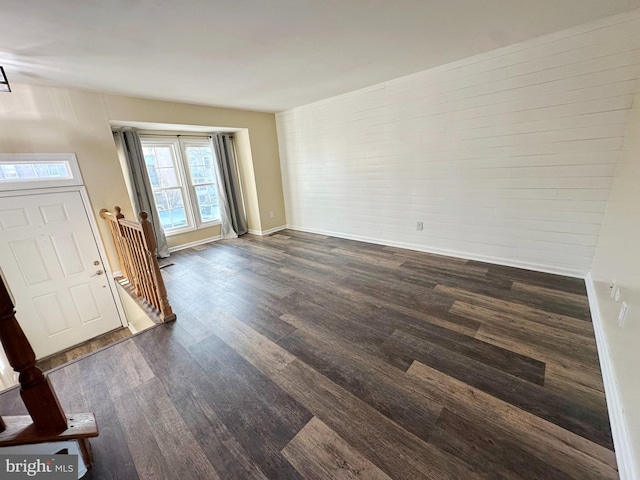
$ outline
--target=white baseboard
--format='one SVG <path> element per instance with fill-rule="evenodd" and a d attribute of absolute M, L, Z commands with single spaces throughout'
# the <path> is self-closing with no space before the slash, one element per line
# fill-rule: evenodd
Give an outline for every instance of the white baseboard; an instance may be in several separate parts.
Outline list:
<path fill-rule="evenodd" d="M 118 271 L 113 271 L 113 278 L 118 278 L 123 276 L 123 274 L 121 270 L 116 270 Z"/>
<path fill-rule="evenodd" d="M 185 249 L 204 244 L 220 240 L 222 238 L 221 234 L 216 236 L 210 237 L 192 242 L 186 243 L 168 248 L 171 253 Z"/>
<path fill-rule="evenodd" d="M 402 242 L 388 241 L 369 237 L 295 226 L 293 225 L 288 225 L 284 228 L 306 232 L 330 236 L 376 244 L 401 248 L 452 257 L 478 261 L 511 267 L 524 269 L 584 279 L 587 272 L 540 263 L 521 261 L 487 255 L 471 254 L 467 252 L 443 249 L 433 248 L 422 245 Z"/>
<path fill-rule="evenodd" d="M 270 235 L 272 234 L 288 228 L 287 225 L 283 225 L 266 230 L 258 230 L 250 229 L 249 228 L 248 233 L 255 235 L 263 236 Z"/>
<path fill-rule="evenodd" d="M 613 439 L 620 480 L 639 480 L 640 476 L 636 470 L 633 448 L 630 442 L 623 408 L 618 391 L 618 385 L 615 375 L 615 371 L 611 359 L 608 342 L 605 334 L 601 312 L 593 279 L 590 272 L 586 277 L 585 281 L 601 369 Z"/>

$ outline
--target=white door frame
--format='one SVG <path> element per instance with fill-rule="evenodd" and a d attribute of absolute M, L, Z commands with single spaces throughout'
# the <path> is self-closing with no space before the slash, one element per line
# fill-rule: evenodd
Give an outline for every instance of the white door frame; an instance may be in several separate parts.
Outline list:
<path fill-rule="evenodd" d="M 70 173 L 69 177 L 62 179 L 5 182 L 0 182 L 0 198 L 33 195 L 69 192 L 79 192 L 82 202 L 94 240 L 96 244 L 102 265 L 107 274 L 108 285 L 118 313 L 120 322 L 123 327 L 128 327 L 128 323 L 123 305 L 119 296 L 114 278 L 114 274 L 107 256 L 94 213 L 91 208 L 90 200 L 82 179 L 76 156 L 72 153 L 62 154 L 47 154 L 0 154 L 0 163 L 34 163 L 63 162 L 67 164 Z"/>

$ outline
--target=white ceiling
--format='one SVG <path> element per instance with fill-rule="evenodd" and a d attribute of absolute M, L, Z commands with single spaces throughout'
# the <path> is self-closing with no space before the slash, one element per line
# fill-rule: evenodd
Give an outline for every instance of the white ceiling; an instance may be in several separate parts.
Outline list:
<path fill-rule="evenodd" d="M 278 111 L 319 100 L 600 18 L 640 7 L 639 0 L 215 0 L 0 0 L 0 64 L 4 66 L 10 81 L 63 86 L 144 97 L 265 111 Z"/>

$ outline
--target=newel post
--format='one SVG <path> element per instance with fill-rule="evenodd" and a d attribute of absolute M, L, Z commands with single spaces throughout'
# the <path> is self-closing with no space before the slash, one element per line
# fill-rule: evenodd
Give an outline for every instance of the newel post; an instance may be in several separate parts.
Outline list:
<path fill-rule="evenodd" d="M 19 373 L 20 394 L 37 430 L 58 431 L 63 431 L 67 429 L 67 419 L 56 395 L 48 379 L 36 365 L 36 358 L 34 352 L 16 318 L 13 303 L 2 278 L 0 278 L 0 339 L 10 365 Z"/>

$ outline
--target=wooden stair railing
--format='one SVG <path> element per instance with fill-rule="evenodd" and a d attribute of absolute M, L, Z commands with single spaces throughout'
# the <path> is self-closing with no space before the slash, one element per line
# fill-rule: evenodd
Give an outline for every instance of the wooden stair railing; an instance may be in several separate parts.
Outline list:
<path fill-rule="evenodd" d="M 73 440 L 77 441 L 85 464 L 89 469 L 93 463 L 88 438 L 98 436 L 98 427 L 93 413 L 85 413 L 65 415 L 54 390 L 47 376 L 37 367 L 35 354 L 16 318 L 13 302 L 1 276 L 0 278 L 0 341 L 10 364 L 19 375 L 20 393 L 29 415 L 3 417 L 0 421 L 0 447 Z"/>
<path fill-rule="evenodd" d="M 156 244 L 152 225 L 146 212 L 141 212 L 139 216 L 140 221 L 136 222 L 125 219 L 120 207 L 116 206 L 113 214 L 106 209 L 100 211 L 100 217 L 107 221 L 115 246 L 123 277 L 126 282 L 121 284 L 126 288 L 128 283 L 131 292 L 140 301 L 152 318 L 156 319 L 160 322 L 167 322 L 177 319 L 168 300 L 166 288 L 156 256 Z"/>

